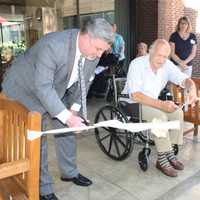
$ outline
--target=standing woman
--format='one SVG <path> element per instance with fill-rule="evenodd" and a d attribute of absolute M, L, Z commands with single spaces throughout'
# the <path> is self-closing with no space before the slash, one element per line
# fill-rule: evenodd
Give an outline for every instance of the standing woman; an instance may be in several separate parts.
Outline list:
<path fill-rule="evenodd" d="M 181 70 L 182 71 L 191 77 L 192 73 L 192 61 L 196 55 L 197 45 L 197 41 L 196 37 L 194 33 L 192 33 L 192 28 L 191 23 L 188 17 L 184 16 L 179 19 L 176 29 L 176 32 L 172 33 L 169 40 L 171 48 L 171 58 L 173 62 L 177 65 L 178 65 Z"/>

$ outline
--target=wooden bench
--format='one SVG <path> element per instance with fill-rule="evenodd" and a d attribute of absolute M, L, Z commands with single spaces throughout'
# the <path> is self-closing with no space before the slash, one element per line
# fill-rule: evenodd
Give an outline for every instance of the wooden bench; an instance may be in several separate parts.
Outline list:
<path fill-rule="evenodd" d="M 191 122 L 194 126 L 194 127 L 185 131 L 184 134 L 185 135 L 193 131 L 194 132 L 194 136 L 197 136 L 198 134 L 198 127 L 200 124 L 200 104 L 198 100 L 195 104 L 196 105 L 192 108 L 190 104 L 187 112 L 184 112 L 184 121 Z M 177 86 L 173 86 L 173 94 L 175 102 L 182 104 L 184 101 L 183 89 Z M 195 84 L 197 89 L 197 94 L 199 98 L 200 96 L 200 79 L 196 78 L 192 78 Z"/>
<path fill-rule="evenodd" d="M 40 138 L 32 141 L 27 140 L 27 130 L 32 130 L 41 131 L 41 117 L 39 113 L 35 112 L 31 112 L 18 102 L 5 98 L 0 95 L 0 200 L 39 200 L 39 176 L 40 154 Z"/>

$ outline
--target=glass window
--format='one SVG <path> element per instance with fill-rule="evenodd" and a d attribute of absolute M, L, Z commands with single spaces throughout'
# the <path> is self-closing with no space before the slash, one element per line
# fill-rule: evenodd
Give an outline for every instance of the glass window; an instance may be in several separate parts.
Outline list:
<path fill-rule="evenodd" d="M 23 21 L 11 22 L 13 21 L 8 21 L 1 24 L 1 45 L 0 47 L 3 52 L 3 49 L 11 49 L 14 57 L 20 54 L 25 51 L 26 48 L 25 43 L 24 25 L 24 23 Z M 1 59 L 4 59 L 4 57 L 2 56 L 3 58 Z"/>
<path fill-rule="evenodd" d="M 80 15 L 80 23 L 84 20 L 88 19 L 86 18 L 92 18 L 90 17 L 95 18 L 102 17 L 104 18 L 111 23 L 115 22 L 114 21 L 114 11 L 110 11 L 110 12 L 92 13 L 93 14 L 84 14 Z M 77 21 L 77 16 L 70 16 L 68 17 L 64 17 L 63 20 L 63 28 L 65 29 L 74 28 L 78 28 Z"/>
<path fill-rule="evenodd" d="M 75 5 L 77 1 L 73 0 L 74 1 L 69 1 L 65 0 L 64 3 L 64 11 L 63 16 L 64 14 L 63 21 L 63 27 L 64 29 L 73 28 L 78 28 L 80 23 L 88 18 L 92 17 L 93 18 L 102 17 L 109 21 L 111 23 L 115 22 L 114 21 L 114 0 L 98 0 L 94 1 L 90 0 L 79 0 L 79 6 Z M 79 13 L 79 15 L 76 14 Z"/>
<path fill-rule="evenodd" d="M 1 8 L 0 21 L 0 45 L 1 57 L 2 63 L 6 63 L 11 61 L 12 58 L 19 55 L 20 54 L 25 51 L 26 47 L 25 42 L 25 37 L 24 18 L 22 8 L 19 13 L 18 10 L 16 14 L 9 12 L 9 10 L 5 9 L 10 7 L 8 5 L 3 11 Z M 5 10 L 5 13 L 2 12 Z"/>

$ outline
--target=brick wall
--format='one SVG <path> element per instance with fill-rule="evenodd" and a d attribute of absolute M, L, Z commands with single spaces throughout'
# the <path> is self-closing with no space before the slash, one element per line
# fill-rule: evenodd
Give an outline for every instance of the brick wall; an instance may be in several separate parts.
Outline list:
<path fill-rule="evenodd" d="M 194 33 L 196 34 L 198 42 L 197 54 L 194 60 L 193 65 L 193 76 L 196 77 L 200 77 L 200 33 L 197 32 L 196 27 L 197 23 L 198 11 L 200 12 L 200 10 L 196 10 L 191 8 L 185 7 L 184 6 L 184 11 L 185 15 L 189 17 L 191 21 L 193 30 Z"/>
<path fill-rule="evenodd" d="M 158 37 L 160 38 L 164 38 L 168 40 L 171 33 L 175 31 L 175 28 L 178 20 L 183 14 L 183 9 L 184 7 L 182 3 L 182 0 L 159 0 L 158 3 Z"/>

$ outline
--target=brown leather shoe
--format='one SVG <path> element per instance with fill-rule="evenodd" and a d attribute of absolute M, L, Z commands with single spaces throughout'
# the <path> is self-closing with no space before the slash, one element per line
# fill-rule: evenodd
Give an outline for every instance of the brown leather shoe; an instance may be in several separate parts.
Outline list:
<path fill-rule="evenodd" d="M 176 160 L 172 160 L 170 161 L 169 161 L 172 167 L 177 170 L 183 170 L 184 168 L 184 166 L 180 161 Z"/>
<path fill-rule="evenodd" d="M 177 177 L 178 175 L 177 171 L 176 171 L 173 167 L 169 166 L 162 167 L 158 161 L 156 163 L 156 168 L 158 169 L 163 173 L 168 176 L 173 177 Z"/>

